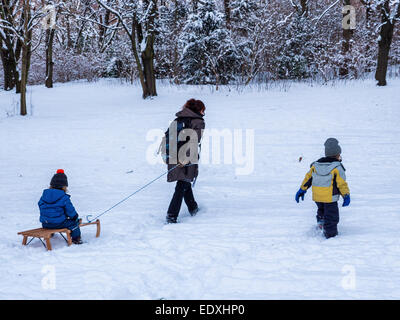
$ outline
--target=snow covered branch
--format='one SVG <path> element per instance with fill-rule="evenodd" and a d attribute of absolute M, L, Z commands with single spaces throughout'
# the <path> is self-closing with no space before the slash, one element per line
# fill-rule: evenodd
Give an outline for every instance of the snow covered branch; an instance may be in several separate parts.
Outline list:
<path fill-rule="evenodd" d="M 312 20 L 317 21 L 314 23 L 318 24 L 321 19 L 334 7 L 341 1 L 339 0 L 337 0 L 329 6 L 320 16 Z"/>

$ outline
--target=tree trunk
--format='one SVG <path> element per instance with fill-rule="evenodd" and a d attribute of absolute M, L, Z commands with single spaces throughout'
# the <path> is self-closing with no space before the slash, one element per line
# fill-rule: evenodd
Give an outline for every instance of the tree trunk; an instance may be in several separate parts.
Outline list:
<path fill-rule="evenodd" d="M 100 15 L 100 23 L 103 24 L 99 26 L 99 47 L 102 51 L 106 40 L 106 32 L 108 25 L 109 27 L 110 18 L 111 14 L 110 11 L 106 10 L 104 16 L 104 22 L 103 20 L 103 16 Z M 109 1 L 107 1 L 107 5 L 109 5 Z"/>
<path fill-rule="evenodd" d="M 372 9 L 370 4 L 368 3 L 366 6 L 366 21 L 367 27 L 370 27 L 370 22 L 372 14 Z"/>
<path fill-rule="evenodd" d="M 144 99 L 145 98 L 147 97 L 147 90 L 141 61 L 137 51 L 136 40 L 136 36 L 138 33 L 139 39 L 139 44 L 140 42 L 141 33 L 139 30 L 140 24 L 139 26 L 138 21 L 136 16 L 134 13 L 134 16 L 132 20 L 132 32 L 130 36 L 131 46 L 132 52 L 135 59 L 135 60 L 139 75 L 139 81 L 140 81 L 143 93 L 142 95 Z"/>
<path fill-rule="evenodd" d="M 372 15 L 372 1 L 374 0 L 360 0 L 360 2 L 364 5 L 366 13 L 366 25 L 368 29 L 370 26 L 370 19 Z"/>
<path fill-rule="evenodd" d="M 231 15 L 230 0 L 224 0 L 224 6 L 225 16 L 227 30 L 231 28 Z"/>
<path fill-rule="evenodd" d="M 301 15 L 303 16 L 307 16 L 308 14 L 308 0 L 300 0 L 301 8 Z"/>
<path fill-rule="evenodd" d="M 142 87 L 143 95 L 142 95 L 144 99 L 153 96 L 157 96 L 156 87 L 156 83 L 154 65 L 154 51 L 155 29 L 156 0 L 146 0 L 148 1 L 143 2 L 149 7 L 151 1 L 152 9 L 150 15 L 147 22 L 145 26 L 146 30 L 146 39 L 143 39 L 143 32 L 141 24 L 139 24 L 135 15 L 134 23 L 134 27 L 132 30 L 132 34 L 134 34 L 134 29 L 136 32 L 139 45 L 145 40 L 146 46 L 144 49 L 140 47 L 141 53 L 141 62 L 138 63 L 138 55 L 136 54 L 137 65 L 139 70 L 139 76 Z M 134 44 L 134 49 L 136 52 L 136 41 Z"/>
<path fill-rule="evenodd" d="M 389 53 L 392 41 L 394 28 L 394 21 L 390 21 L 389 17 L 390 15 L 390 9 L 389 0 L 386 0 L 380 8 L 382 19 L 382 25 L 380 29 L 380 35 L 378 43 L 379 48 L 378 53 L 377 70 L 376 68 L 375 79 L 378 81 L 377 86 L 386 86 L 387 83 L 386 78 L 388 65 Z"/>
<path fill-rule="evenodd" d="M 174 83 L 178 85 L 178 68 L 179 54 L 178 41 L 174 41 L 173 48 L 173 75 Z M 178 8 L 179 4 L 177 0 L 174 0 L 175 7 L 173 19 L 173 30 L 177 30 L 178 20 Z M 174 36 L 178 37 L 175 35 L 174 35 Z"/>
<path fill-rule="evenodd" d="M 30 29 L 28 24 L 31 17 L 30 10 L 31 10 L 30 5 L 30 0 L 25 0 L 23 15 L 24 22 L 23 26 L 24 36 L 24 40 L 22 46 L 22 54 L 21 77 L 21 86 L 20 91 L 21 89 L 20 100 L 20 114 L 23 116 L 27 115 L 26 90 L 28 78 L 28 74 L 30 66 L 31 50 L 32 30 Z"/>
<path fill-rule="evenodd" d="M 53 42 L 55 34 L 55 30 L 56 29 L 52 28 L 46 30 L 46 75 L 45 86 L 48 88 L 53 88 L 53 68 L 54 64 L 53 59 Z"/>
<path fill-rule="evenodd" d="M 346 27 L 343 27 L 343 40 L 344 38 L 343 47 L 343 53 L 347 53 L 350 49 L 350 41 L 352 37 L 353 33 L 353 31 L 351 27 L 351 25 L 346 25 Z M 349 0 L 344 0 L 344 8 L 345 6 L 349 6 L 351 5 L 351 1 Z M 345 10 L 347 11 L 343 13 L 343 19 L 344 19 L 352 12 Z"/>
<path fill-rule="evenodd" d="M 343 64 L 345 65 L 341 67 L 339 71 L 340 76 L 343 77 L 347 76 L 349 72 L 347 65 L 348 63 L 348 57 L 346 57 L 348 54 L 350 50 L 350 43 L 354 32 L 350 25 L 345 25 L 347 26 L 343 26 L 343 35 L 342 50 L 342 54 L 344 58 Z M 348 15 L 352 13 L 344 9 L 343 18 L 343 19 L 347 19 L 344 21 L 348 21 Z M 352 1 L 348 0 L 344 0 L 343 3 L 344 7 L 346 6 L 350 6 Z"/>
<path fill-rule="evenodd" d="M 13 75 L 12 67 L 12 63 L 10 61 L 9 52 L 7 48 L 2 47 L 2 42 L 0 38 L 0 54 L 2 62 L 4 75 L 4 90 L 6 91 L 11 90 L 15 87 L 15 83 Z"/>
<path fill-rule="evenodd" d="M 27 76 L 28 78 L 27 71 L 27 50 L 26 46 L 23 47 L 22 66 L 21 78 L 20 93 L 20 115 L 24 116 L 27 115 L 26 93 L 27 81 Z"/>
<path fill-rule="evenodd" d="M 5 85 L 5 90 L 10 90 L 16 87 L 16 93 L 20 93 L 20 82 L 18 68 L 18 61 L 20 57 L 21 49 L 21 42 L 19 39 L 15 39 L 13 32 L 3 28 L 3 32 L 0 38 L 0 54 L 3 66 L 4 71 Z M 0 19 L 5 20 L 8 24 L 13 25 L 15 21 L 12 13 L 14 9 L 15 3 L 12 7 L 9 0 L 3 0 L 1 9 L 0 14 Z"/>
<path fill-rule="evenodd" d="M 154 65 L 154 56 L 153 41 L 150 39 L 147 40 L 151 43 L 149 43 L 146 48 L 146 50 L 142 52 L 142 54 L 141 59 L 142 57 L 143 71 L 144 77 L 145 89 L 143 92 L 143 98 L 146 98 L 150 96 L 157 96 L 156 87 L 156 83 Z"/>
<path fill-rule="evenodd" d="M 73 43 L 71 33 L 71 29 L 69 17 L 66 17 L 66 30 L 67 44 L 67 48 L 69 49 L 73 47 Z"/>

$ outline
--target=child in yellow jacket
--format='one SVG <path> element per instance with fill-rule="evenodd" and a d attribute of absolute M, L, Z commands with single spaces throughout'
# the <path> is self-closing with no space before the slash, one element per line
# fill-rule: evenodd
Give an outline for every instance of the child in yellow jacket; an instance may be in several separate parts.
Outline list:
<path fill-rule="evenodd" d="M 316 202 L 318 209 L 316 218 L 319 226 L 324 232 L 326 238 L 334 237 L 338 234 L 337 225 L 339 222 L 339 216 L 338 201 L 341 195 L 344 199 L 343 206 L 348 206 L 350 203 L 350 191 L 346 181 L 345 170 L 341 162 L 341 148 L 337 139 L 333 138 L 328 138 L 325 143 L 325 157 L 318 160 L 311 164 L 311 168 L 306 175 L 302 183 L 300 188 L 296 194 L 295 200 L 298 204 L 300 198 L 304 201 L 304 196 L 308 189 L 312 186 L 313 201 Z"/>

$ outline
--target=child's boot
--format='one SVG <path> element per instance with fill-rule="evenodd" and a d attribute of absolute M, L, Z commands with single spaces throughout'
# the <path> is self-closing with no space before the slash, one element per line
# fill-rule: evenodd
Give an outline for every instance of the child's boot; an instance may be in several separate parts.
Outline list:
<path fill-rule="evenodd" d="M 332 233 L 328 233 L 325 231 L 324 230 L 324 235 L 326 239 L 328 239 L 334 237 L 338 235 L 338 232 L 337 231 Z"/>
<path fill-rule="evenodd" d="M 83 242 L 81 239 L 80 235 L 79 237 L 73 238 L 72 239 L 72 243 L 78 245 L 82 244 Z"/>

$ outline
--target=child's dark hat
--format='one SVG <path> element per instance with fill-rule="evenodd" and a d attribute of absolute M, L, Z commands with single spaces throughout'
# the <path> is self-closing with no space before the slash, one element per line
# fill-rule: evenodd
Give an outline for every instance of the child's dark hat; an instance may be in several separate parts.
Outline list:
<path fill-rule="evenodd" d="M 63 169 L 58 169 L 56 173 L 51 180 L 50 185 L 53 188 L 60 189 L 64 187 L 68 187 L 68 180 L 66 175 L 65 174 Z"/>

